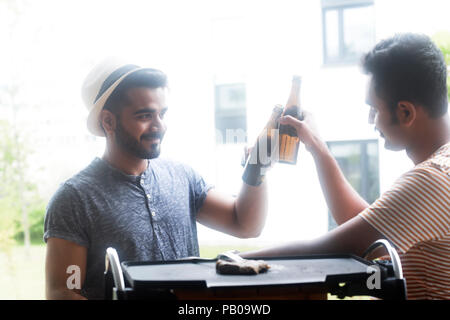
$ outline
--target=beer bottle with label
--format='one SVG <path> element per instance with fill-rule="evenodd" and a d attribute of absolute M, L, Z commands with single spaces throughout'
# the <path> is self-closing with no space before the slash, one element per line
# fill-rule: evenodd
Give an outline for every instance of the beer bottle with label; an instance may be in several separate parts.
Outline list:
<path fill-rule="evenodd" d="M 292 164 L 296 164 L 297 160 L 299 145 L 300 140 L 294 127 L 287 125 L 280 125 L 279 130 L 279 162 L 283 163 Z M 301 76 L 294 76 L 292 81 L 292 85 L 290 94 L 287 102 L 283 112 L 283 116 L 289 115 L 303 121 L 302 113 L 300 105 L 300 98 Z"/>

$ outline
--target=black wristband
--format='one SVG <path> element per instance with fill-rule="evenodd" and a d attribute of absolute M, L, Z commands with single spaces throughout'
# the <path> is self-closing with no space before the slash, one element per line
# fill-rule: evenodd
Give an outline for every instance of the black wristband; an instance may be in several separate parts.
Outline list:
<path fill-rule="evenodd" d="M 265 175 L 262 174 L 262 169 L 261 165 L 257 164 L 251 164 L 247 161 L 242 178 L 245 183 L 252 186 L 257 186 L 261 185 L 264 180 Z"/>

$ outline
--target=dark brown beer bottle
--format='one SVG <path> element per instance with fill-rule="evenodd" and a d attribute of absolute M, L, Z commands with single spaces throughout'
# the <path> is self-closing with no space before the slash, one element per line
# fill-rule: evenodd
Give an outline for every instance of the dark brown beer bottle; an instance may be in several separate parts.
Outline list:
<path fill-rule="evenodd" d="M 292 164 L 296 164 L 297 160 L 299 145 L 300 140 L 294 127 L 287 125 L 280 125 L 279 130 L 279 162 L 283 163 Z M 303 120 L 300 103 L 300 97 L 301 77 L 297 76 L 293 76 L 292 85 L 290 94 L 287 102 L 283 112 L 283 116 L 289 115 L 294 117 L 300 120 Z"/>

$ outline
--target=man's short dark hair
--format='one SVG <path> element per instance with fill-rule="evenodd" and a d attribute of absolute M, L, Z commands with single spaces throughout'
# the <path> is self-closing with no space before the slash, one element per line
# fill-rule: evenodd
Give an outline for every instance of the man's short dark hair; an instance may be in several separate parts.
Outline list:
<path fill-rule="evenodd" d="M 447 88 L 446 84 L 447 78 L 447 67 L 442 53 L 429 37 L 425 35 L 407 33 L 396 35 L 380 42 L 369 52 L 363 56 L 362 61 L 363 71 L 367 74 L 371 74 L 377 95 L 386 101 L 393 115 L 399 101 L 405 100 L 422 106 L 431 117 L 437 118 L 445 114 L 448 108 Z"/>
<path fill-rule="evenodd" d="M 163 88 L 167 86 L 167 77 L 162 71 L 154 69 L 143 69 L 130 74 L 119 84 L 109 97 L 105 103 L 104 109 L 110 111 L 117 116 L 119 116 L 122 110 L 129 102 L 127 92 L 129 89 L 142 87 L 154 89 L 159 88 Z"/>

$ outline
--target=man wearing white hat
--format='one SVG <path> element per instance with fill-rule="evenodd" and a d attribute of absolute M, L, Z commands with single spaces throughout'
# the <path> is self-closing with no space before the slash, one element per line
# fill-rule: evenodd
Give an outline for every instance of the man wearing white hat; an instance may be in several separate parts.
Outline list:
<path fill-rule="evenodd" d="M 259 236 L 264 224 L 267 210 L 265 182 L 244 182 L 237 198 L 220 195 L 193 170 L 184 164 L 159 158 L 161 142 L 165 132 L 164 115 L 167 110 L 166 101 L 166 75 L 160 71 L 131 65 L 104 63 L 94 68 L 85 80 L 83 87 L 83 98 L 89 110 L 87 125 L 92 134 L 106 137 L 106 148 L 102 158 L 97 158 L 86 168 L 62 184 L 49 203 L 46 214 L 44 239 L 47 243 L 46 276 L 46 294 L 48 299 L 104 299 L 103 273 L 105 252 L 108 247 L 115 247 L 121 260 L 171 260 L 191 256 L 199 256 L 196 222 L 237 237 L 246 238 Z M 69 285 L 67 269 L 70 265 L 80 272 L 80 284 Z"/>

